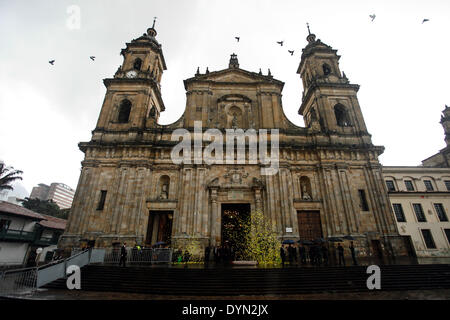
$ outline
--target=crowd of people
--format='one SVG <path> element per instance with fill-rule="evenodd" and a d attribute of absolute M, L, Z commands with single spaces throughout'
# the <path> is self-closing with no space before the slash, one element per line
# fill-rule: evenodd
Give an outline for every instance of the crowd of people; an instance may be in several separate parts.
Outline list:
<path fill-rule="evenodd" d="M 280 248 L 280 255 L 282 266 L 288 265 L 299 265 L 326 266 L 335 265 L 346 266 L 345 250 L 340 242 L 336 245 L 327 243 L 313 243 L 309 245 L 298 244 L 294 244 L 283 244 Z M 211 247 L 206 245 L 204 252 L 203 262 L 208 265 L 212 260 L 217 265 L 221 264 L 228 265 L 237 258 L 233 247 L 227 241 L 223 245 Z M 192 260 L 192 255 L 187 249 L 183 251 L 178 249 L 172 254 L 172 262 L 182 262 L 186 264 Z M 120 254 L 119 265 L 125 266 L 127 258 L 127 250 L 126 243 L 123 243 L 120 249 Z M 351 256 L 353 265 L 358 265 L 356 250 L 352 240 L 348 248 Z M 137 255 L 141 254 L 144 248 L 136 244 L 132 250 L 133 260 L 136 260 Z"/>
<path fill-rule="evenodd" d="M 325 265 L 323 266 L 335 265 L 344 266 L 346 265 L 345 250 L 341 243 L 336 246 L 323 243 L 314 243 L 308 246 L 300 244 L 298 247 L 294 244 L 282 245 L 280 248 L 280 255 L 283 267 L 287 262 L 291 265 L 298 264 L 305 265 L 309 264 L 314 266 L 318 266 Z M 356 250 L 352 240 L 348 249 L 349 249 L 352 259 L 353 265 L 358 265 Z"/>

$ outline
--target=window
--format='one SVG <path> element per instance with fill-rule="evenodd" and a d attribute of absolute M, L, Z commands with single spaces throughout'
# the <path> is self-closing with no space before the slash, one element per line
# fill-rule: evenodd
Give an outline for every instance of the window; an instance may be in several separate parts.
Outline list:
<path fill-rule="evenodd" d="M 360 199 L 360 206 L 362 211 L 369 211 L 369 209 L 366 197 L 365 190 L 358 190 L 359 195 Z"/>
<path fill-rule="evenodd" d="M 413 205 L 413 206 L 418 222 L 426 222 L 426 218 L 421 204 L 416 204 L 418 203 L 414 204 Z"/>
<path fill-rule="evenodd" d="M 447 240 L 450 244 L 450 229 L 444 229 L 445 234 L 447 238 Z"/>
<path fill-rule="evenodd" d="M 450 180 L 445 180 L 444 182 L 448 192 L 449 190 L 450 192 Z"/>
<path fill-rule="evenodd" d="M 414 191 L 414 187 L 413 184 L 411 180 L 405 180 L 405 182 L 404 180 L 405 186 L 407 190 L 408 191 Z"/>
<path fill-rule="evenodd" d="M 386 184 L 388 191 L 395 191 L 395 186 L 393 181 L 391 180 L 386 180 Z"/>
<path fill-rule="evenodd" d="M 436 247 L 435 243 L 432 236 L 431 231 L 428 229 L 422 229 L 421 231 L 427 248 L 430 249 L 435 249 Z"/>
<path fill-rule="evenodd" d="M 142 64 L 142 60 L 139 58 L 138 58 L 134 61 L 133 68 L 136 70 L 140 71 L 141 69 Z"/>
<path fill-rule="evenodd" d="M 1 219 L 0 220 L 0 232 L 4 230 L 8 230 L 9 226 L 11 222 L 11 220 Z"/>
<path fill-rule="evenodd" d="M 406 222 L 406 221 L 403 209 L 401 204 L 393 204 L 394 212 L 398 223 L 399 222 Z"/>
<path fill-rule="evenodd" d="M 424 180 L 425 187 L 427 191 L 433 191 L 434 189 L 432 184 L 430 180 Z"/>
<path fill-rule="evenodd" d="M 443 204 L 439 203 L 435 203 L 434 206 L 439 219 L 442 222 L 448 221 L 448 219 L 446 213 L 444 209 Z"/>
<path fill-rule="evenodd" d="M 334 111 L 336 120 L 338 126 L 347 127 L 345 126 L 350 126 L 350 123 L 346 109 L 343 105 L 339 104 L 338 104 L 334 107 Z"/>
<path fill-rule="evenodd" d="M 107 191 L 105 190 L 101 190 L 100 200 L 99 201 L 98 205 L 97 210 L 103 210 L 106 198 Z"/>
<path fill-rule="evenodd" d="M 119 110 L 118 122 L 121 123 L 126 123 L 130 120 L 129 119 L 131 108 L 131 102 L 128 100 L 126 99 L 121 102 Z"/>
<path fill-rule="evenodd" d="M 324 75 L 326 76 L 330 74 L 331 73 L 331 69 L 329 65 L 327 64 L 323 64 L 322 68 L 323 70 Z"/>

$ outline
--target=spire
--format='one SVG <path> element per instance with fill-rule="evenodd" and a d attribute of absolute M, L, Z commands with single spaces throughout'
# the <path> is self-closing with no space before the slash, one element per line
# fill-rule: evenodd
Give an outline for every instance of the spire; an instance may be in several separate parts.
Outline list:
<path fill-rule="evenodd" d="M 231 53 L 231 57 L 229 63 L 229 68 L 239 68 L 239 64 L 238 61 L 237 56 L 234 52 L 232 55 Z"/>
<path fill-rule="evenodd" d="M 268 72 L 268 76 L 271 77 L 272 75 L 269 67 Z"/>
<path fill-rule="evenodd" d="M 199 76 L 200 74 L 199 68 L 198 66 L 195 76 Z"/>
<path fill-rule="evenodd" d="M 147 34 L 151 37 L 156 37 L 157 33 L 155 29 L 155 25 L 157 17 L 154 17 L 153 23 L 152 27 L 147 29 Z"/>
<path fill-rule="evenodd" d="M 309 23 L 307 23 L 308 34 L 307 38 L 306 38 L 309 43 L 311 43 L 315 42 L 316 37 L 314 33 L 313 35 L 310 30 Z"/>
<path fill-rule="evenodd" d="M 206 74 L 209 74 L 209 68 L 207 66 L 206 70 Z"/>

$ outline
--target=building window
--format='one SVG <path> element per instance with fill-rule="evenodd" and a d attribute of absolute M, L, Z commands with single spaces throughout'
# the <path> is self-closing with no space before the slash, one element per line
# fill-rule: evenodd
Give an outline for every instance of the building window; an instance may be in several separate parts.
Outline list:
<path fill-rule="evenodd" d="M 105 190 L 101 190 L 101 193 L 99 202 L 97 208 L 97 210 L 103 210 L 106 198 L 107 191 Z"/>
<path fill-rule="evenodd" d="M 444 229 L 445 234 L 447 238 L 447 240 L 449 243 L 450 245 L 450 229 Z"/>
<path fill-rule="evenodd" d="M 425 187 L 427 191 L 433 191 L 434 189 L 432 184 L 430 180 L 424 180 Z"/>
<path fill-rule="evenodd" d="M 441 222 L 445 222 L 448 221 L 448 218 L 444 209 L 443 204 L 439 203 L 435 203 L 434 206 L 437 213 L 438 217 Z"/>
<path fill-rule="evenodd" d="M 325 76 L 329 75 L 331 72 L 331 67 L 327 64 L 326 63 L 322 65 L 323 72 Z"/>
<path fill-rule="evenodd" d="M 444 182 L 448 192 L 449 190 L 450 192 L 450 180 L 445 180 Z"/>
<path fill-rule="evenodd" d="M 394 212 L 398 223 L 399 222 L 406 222 L 406 221 L 403 209 L 401 204 L 393 204 Z"/>
<path fill-rule="evenodd" d="M 0 220 L 0 232 L 4 230 L 7 231 L 11 223 L 11 220 L 1 219 Z"/>
<path fill-rule="evenodd" d="M 430 249 L 435 249 L 436 247 L 435 243 L 432 236 L 431 231 L 428 229 L 422 229 L 421 231 L 427 248 Z"/>
<path fill-rule="evenodd" d="M 131 108 L 131 102 L 128 100 L 126 99 L 121 102 L 119 110 L 118 121 L 120 123 L 126 123 L 130 120 L 129 119 Z"/>
<path fill-rule="evenodd" d="M 334 107 L 334 111 L 336 120 L 338 126 L 345 127 L 350 126 L 350 123 L 346 109 L 343 105 L 339 104 L 338 104 Z"/>
<path fill-rule="evenodd" d="M 421 204 L 416 204 L 418 203 L 414 204 L 413 205 L 413 206 L 418 222 L 426 222 L 426 218 Z"/>
<path fill-rule="evenodd" d="M 386 184 L 388 191 L 395 191 L 395 186 L 393 181 L 391 180 L 386 180 Z"/>
<path fill-rule="evenodd" d="M 360 206 L 362 211 L 369 211 L 369 209 L 366 197 L 365 190 L 358 190 L 360 201 Z"/>
<path fill-rule="evenodd" d="M 142 64 L 142 60 L 139 58 L 137 58 L 134 62 L 133 67 L 135 70 L 140 71 L 141 69 Z"/>
<path fill-rule="evenodd" d="M 413 184 L 411 180 L 405 180 L 405 182 L 404 180 L 405 186 L 407 190 L 408 191 L 414 191 L 414 187 Z"/>

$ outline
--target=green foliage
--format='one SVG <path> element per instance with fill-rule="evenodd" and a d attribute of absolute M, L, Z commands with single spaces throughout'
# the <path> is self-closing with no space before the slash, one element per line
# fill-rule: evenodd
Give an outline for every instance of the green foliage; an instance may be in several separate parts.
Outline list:
<path fill-rule="evenodd" d="M 24 207 L 35 212 L 48 215 L 53 216 L 58 218 L 67 219 L 70 209 L 60 209 L 54 201 L 50 200 L 41 200 L 36 198 L 32 199 L 28 198 L 28 197 L 21 201 Z"/>
<path fill-rule="evenodd" d="M 22 180 L 22 177 L 20 176 L 23 172 L 19 170 L 14 170 L 14 168 L 12 167 L 6 167 L 4 163 L 0 161 L 0 191 L 3 190 L 13 190 L 13 188 L 10 184 L 16 180 Z"/>
<path fill-rule="evenodd" d="M 281 244 L 277 237 L 276 233 L 272 231 L 272 225 L 269 219 L 264 215 L 262 211 L 254 211 L 247 217 L 237 217 L 239 225 L 242 231 L 238 233 L 232 231 L 227 236 L 234 242 L 236 258 L 238 260 L 249 260 L 256 261 L 261 265 L 277 264 L 280 263 L 280 250 Z"/>

